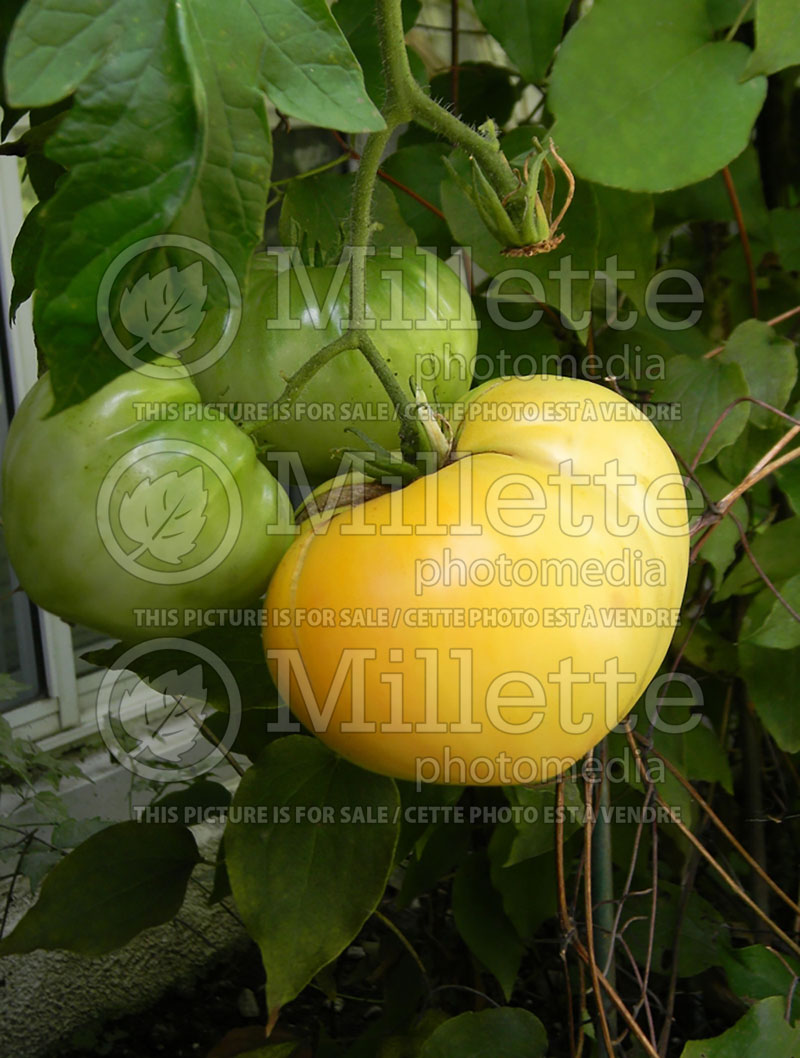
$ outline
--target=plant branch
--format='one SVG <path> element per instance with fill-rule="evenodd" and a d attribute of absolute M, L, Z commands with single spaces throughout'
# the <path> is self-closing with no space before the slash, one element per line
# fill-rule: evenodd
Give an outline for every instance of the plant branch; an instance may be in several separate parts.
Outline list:
<path fill-rule="evenodd" d="M 739 233 L 748 273 L 752 313 L 754 317 L 758 318 L 759 308 L 758 294 L 755 269 L 750 242 L 739 200 L 729 167 L 725 166 L 722 170 L 722 174 L 734 214 Z"/>

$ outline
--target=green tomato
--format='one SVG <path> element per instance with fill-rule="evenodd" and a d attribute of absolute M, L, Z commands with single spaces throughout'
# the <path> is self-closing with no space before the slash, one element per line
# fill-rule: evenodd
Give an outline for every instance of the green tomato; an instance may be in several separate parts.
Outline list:
<path fill-rule="evenodd" d="M 281 396 L 288 378 L 321 348 L 344 331 L 349 312 L 349 269 L 345 266 L 308 267 L 300 265 L 277 272 L 273 259 L 259 259 L 252 264 L 239 330 L 230 348 L 217 363 L 195 377 L 204 401 L 223 402 L 232 418 L 263 421 L 265 409 Z M 381 253 L 367 258 L 366 316 L 375 322 L 369 334 L 412 401 L 409 379 L 413 377 L 429 399 L 444 411 L 470 386 L 477 346 L 477 325 L 469 294 L 454 271 L 444 261 L 422 250 L 406 250 L 400 258 Z M 279 452 L 298 453 L 308 478 L 318 481 L 330 477 L 337 465 L 336 449 L 365 450 L 365 445 L 347 427 L 356 428 L 389 450 L 399 448 L 399 429 L 393 406 L 377 376 L 358 350 L 347 350 L 326 365 L 306 384 L 293 407 L 279 405 L 275 416 L 256 431 L 258 440 Z"/>
<path fill-rule="evenodd" d="M 3 461 L 4 524 L 8 554 L 23 588 L 37 604 L 70 622 L 82 623 L 130 642 L 166 635 L 192 634 L 203 626 L 209 609 L 235 608 L 254 603 L 265 590 L 272 571 L 294 536 L 291 507 L 285 492 L 259 460 L 250 438 L 218 410 L 204 407 L 185 367 L 164 357 L 154 363 L 172 372 L 168 378 L 152 378 L 139 371 L 125 372 L 83 402 L 49 417 L 54 397 L 48 375 L 43 376 L 24 399 L 11 424 Z"/>

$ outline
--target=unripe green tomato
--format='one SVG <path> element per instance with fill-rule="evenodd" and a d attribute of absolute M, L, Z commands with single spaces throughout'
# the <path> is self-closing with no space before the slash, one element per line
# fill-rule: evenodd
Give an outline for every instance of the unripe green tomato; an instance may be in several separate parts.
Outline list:
<path fill-rule="evenodd" d="M 195 377 L 204 401 L 230 404 L 233 417 L 258 417 L 257 406 L 270 404 L 281 396 L 287 380 L 316 352 L 343 332 L 349 313 L 349 270 L 342 266 L 307 267 L 300 264 L 278 272 L 270 259 L 256 259 L 251 267 L 240 326 L 233 343 L 218 362 Z M 469 294 L 454 271 L 438 257 L 415 248 L 396 258 L 384 253 L 366 258 L 366 313 L 374 322 L 370 335 L 412 403 L 408 379 L 414 377 L 432 403 L 445 407 L 461 396 L 471 382 L 477 346 L 476 322 Z M 318 482 L 334 474 L 338 464 L 334 449 L 365 450 L 365 445 L 347 427 L 355 427 L 389 450 L 399 448 L 399 430 L 394 408 L 377 376 L 359 350 L 346 350 L 322 368 L 303 388 L 294 407 L 281 407 L 276 418 L 262 426 L 254 436 L 279 452 L 298 453 L 309 478 Z"/>
<path fill-rule="evenodd" d="M 280 563 L 266 595 L 264 638 L 268 661 L 280 693 L 299 720 L 329 746 L 365 768 L 407 780 L 495 785 L 547 781 L 570 767 L 627 715 L 657 672 L 673 636 L 688 568 L 687 506 L 680 471 L 667 444 L 638 408 L 611 390 L 583 380 L 535 377 L 493 380 L 467 396 L 451 463 L 403 488 L 309 521 Z"/>
<path fill-rule="evenodd" d="M 3 460 L 3 520 L 9 558 L 22 586 L 35 603 L 68 621 L 84 624 L 127 641 L 194 633 L 202 626 L 202 611 L 253 604 L 265 590 L 270 574 L 293 537 L 293 518 L 287 494 L 258 459 L 252 440 L 217 410 L 204 407 L 184 366 L 163 357 L 155 363 L 172 371 L 169 377 L 156 379 L 136 370 L 121 374 L 86 400 L 50 417 L 53 395 L 49 375 L 44 375 L 26 396 L 11 423 Z"/>

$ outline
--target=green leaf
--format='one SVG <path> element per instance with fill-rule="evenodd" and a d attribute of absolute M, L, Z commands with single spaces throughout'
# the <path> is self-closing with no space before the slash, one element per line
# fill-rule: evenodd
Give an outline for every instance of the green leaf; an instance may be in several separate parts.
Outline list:
<path fill-rule="evenodd" d="M 793 342 L 777 334 L 773 328 L 758 320 L 752 319 L 742 323 L 731 333 L 719 358 L 726 363 L 738 363 L 741 367 L 751 395 L 781 410 L 785 408 L 797 379 L 797 358 Z M 755 406 L 750 411 L 750 420 L 755 426 L 764 427 L 775 425 L 776 417 L 766 409 Z"/>
<path fill-rule="evenodd" d="M 333 10 L 337 22 L 345 34 L 362 71 L 367 92 L 375 105 L 380 108 L 385 103 L 385 81 L 376 21 L 373 4 L 366 4 L 361 0 L 336 0 Z M 420 0 L 401 0 L 403 30 L 406 34 L 415 23 L 421 7 Z M 413 76 L 422 84 L 427 84 L 427 76 L 424 65 L 412 48 L 407 48 Z"/>
<path fill-rule="evenodd" d="M 597 255 L 598 269 L 605 271 L 614 268 L 620 272 L 634 273 L 616 281 L 617 289 L 627 293 L 640 310 L 646 309 L 645 295 L 648 284 L 656 269 L 657 239 L 653 228 L 654 218 L 654 198 L 647 194 L 637 194 L 597 184 L 594 188 L 598 208 L 599 238 Z M 616 308 L 616 295 L 611 305 Z"/>
<path fill-rule="evenodd" d="M 437 209 L 441 211 L 441 195 L 440 186 L 447 173 L 442 158 L 449 153 L 449 148 L 444 144 L 436 142 L 405 147 L 390 154 L 381 164 L 381 169 L 418 195 Z M 394 191 L 400 213 L 416 234 L 418 245 L 425 247 L 433 247 L 438 254 L 445 258 L 450 257 L 452 240 L 446 221 L 397 187 Z"/>
<path fill-rule="evenodd" d="M 675 191 L 666 192 L 655 196 L 656 228 L 673 229 L 690 221 L 708 220 L 723 223 L 734 222 L 734 212 L 722 175 L 717 172 L 706 179 Z M 767 210 L 757 151 L 749 144 L 740 155 L 730 163 L 729 168 L 748 232 L 768 239 L 770 231 L 770 214 Z"/>
<path fill-rule="evenodd" d="M 771 1058 L 795 1058 L 800 1048 L 800 1026 L 792 1028 L 785 1019 L 785 1001 L 777 997 L 770 997 L 756 1004 L 729 1030 L 716 1038 L 688 1042 L 681 1053 L 681 1058 L 743 1058 L 751 1055 L 764 1054 Z"/>
<path fill-rule="evenodd" d="M 538 84 L 544 80 L 555 49 L 561 39 L 565 17 L 571 0 L 475 0 L 475 10 L 482 23 L 501 45 L 526 81 Z"/>
<path fill-rule="evenodd" d="M 418 844 L 413 857 L 406 868 L 401 889 L 397 899 L 398 906 L 406 907 L 422 893 L 432 889 L 442 877 L 450 873 L 466 859 L 470 849 L 470 828 L 462 822 L 446 822 L 434 828 Z"/>
<path fill-rule="evenodd" d="M 680 733 L 660 731 L 655 734 L 654 748 L 675 765 L 685 778 L 694 781 L 719 782 L 728 794 L 733 794 L 733 779 L 727 754 L 714 730 L 703 723 L 698 723 L 690 730 Z M 671 706 L 669 720 L 672 726 L 690 721 L 690 711 L 686 708 L 684 715 L 677 707 Z"/>
<path fill-rule="evenodd" d="M 473 300 L 478 323 L 478 348 L 472 376 L 477 384 L 506 374 L 523 375 L 541 373 L 558 373 L 560 368 L 571 374 L 570 367 L 563 368 L 570 358 L 562 358 L 559 344 L 540 307 L 524 296 L 511 294 L 508 299 L 502 296 L 498 298 L 488 294 Z"/>
<path fill-rule="evenodd" d="M 207 704 L 226 713 L 230 705 L 230 694 L 221 674 L 223 664 L 228 669 L 237 687 L 242 709 L 273 707 L 278 705 L 277 694 L 265 660 L 260 628 L 257 624 L 231 625 L 203 629 L 190 642 L 206 648 L 215 656 L 214 663 L 208 662 L 189 650 L 173 649 L 155 649 L 136 658 L 129 668 L 144 680 L 159 689 L 158 684 L 166 674 L 170 673 L 170 693 L 190 693 L 197 688 L 196 668 L 201 665 Z M 117 643 L 110 647 L 86 652 L 82 658 L 94 665 L 111 669 L 122 667 L 116 663 L 131 648 L 131 644 Z"/>
<path fill-rule="evenodd" d="M 742 371 L 738 364 L 719 363 L 718 358 L 710 360 L 695 360 L 682 354 L 666 362 L 666 378 L 653 384 L 653 401 L 671 404 L 679 411 L 679 418 L 658 421 L 659 430 L 668 442 L 688 464 L 692 463 L 720 415 L 737 399 L 748 395 L 748 388 Z M 710 462 L 722 448 L 733 443 L 745 428 L 749 415 L 749 405 L 744 402 L 731 411 L 711 437 L 700 458 L 701 463 Z"/>
<path fill-rule="evenodd" d="M 14 282 L 9 305 L 9 320 L 13 323 L 19 306 L 29 299 L 34 291 L 36 270 L 44 244 L 44 233 L 40 221 L 41 204 L 37 203 L 26 216 L 13 246 L 11 260 Z"/>
<path fill-rule="evenodd" d="M 749 695 L 762 722 L 779 746 L 788 753 L 800 752 L 800 711 L 797 707 L 797 688 L 800 683 L 800 649 L 785 651 L 766 649 L 743 642 L 739 647 L 741 673 L 747 684 Z"/>
<path fill-rule="evenodd" d="M 773 996 L 779 996 L 786 1000 L 794 987 L 795 977 L 800 975 L 800 961 L 787 954 L 779 954 L 774 950 L 758 944 L 734 950 L 723 963 L 729 985 L 736 995 L 750 1003 Z M 800 1016 L 800 996 L 795 995 L 793 1005 L 793 1020 Z"/>
<path fill-rule="evenodd" d="M 490 875 L 492 884 L 502 897 L 503 909 L 519 935 L 523 940 L 530 940 L 543 923 L 557 913 L 557 902 L 555 856 L 552 851 L 510 866 L 506 866 L 516 834 L 516 828 L 512 822 L 498 824 L 494 829 L 488 848 L 491 866 Z"/>
<path fill-rule="evenodd" d="M 511 804 L 522 809 L 518 822 L 513 823 L 517 832 L 504 865 L 510 867 L 551 850 L 555 847 L 554 815 L 556 800 L 556 785 L 551 784 L 530 789 L 523 787 L 510 787 L 506 793 Z M 584 807 L 584 798 L 575 781 L 568 778 L 564 783 L 564 800 L 566 816 L 564 827 L 565 841 L 582 826 Z"/>
<path fill-rule="evenodd" d="M 796 0 L 757 0 L 755 18 L 756 48 L 745 71 L 744 77 L 753 77 L 760 74 L 768 75 L 790 66 L 800 63 L 800 22 Z"/>
<path fill-rule="evenodd" d="M 751 52 L 737 42 L 715 42 L 704 0 L 660 0 L 656 19 L 652 7 L 637 0 L 603 0 L 575 24 L 563 42 L 553 67 L 548 103 L 557 120 L 552 134 L 567 161 L 581 177 L 634 191 L 662 191 L 691 184 L 710 176 L 737 156 L 745 147 L 766 94 L 766 79 L 739 81 Z"/>
<path fill-rule="evenodd" d="M 783 650 L 792 650 L 800 645 L 800 622 L 790 614 L 784 605 L 769 588 L 765 588 L 756 598 L 747 613 L 742 626 L 741 640 L 757 646 Z M 796 613 L 800 613 L 800 573 L 775 586 L 782 597 Z"/>
<path fill-rule="evenodd" d="M 324 0 L 250 0 L 250 5 L 263 26 L 264 42 L 263 67 L 270 99 L 281 112 L 317 126 L 355 132 L 375 131 L 385 127 L 381 116 L 367 94 L 361 70 L 355 57 Z"/>
<path fill-rule="evenodd" d="M 399 828 L 399 798 L 393 780 L 366 772 L 337 756 L 315 738 L 291 736 L 270 744 L 241 782 L 233 802 L 231 819 L 225 831 L 225 858 L 234 898 L 250 934 L 259 944 L 267 974 L 268 1006 L 271 1014 L 295 997 L 319 970 L 339 954 L 353 938 L 381 900 L 391 867 Z M 372 822 L 353 820 L 356 812 L 371 813 Z M 246 810 L 255 811 L 255 821 L 247 819 Z"/>
<path fill-rule="evenodd" d="M 769 215 L 773 238 L 774 247 L 784 268 L 789 271 L 800 272 L 800 208 L 796 207 L 792 209 L 778 208 L 771 210 Z"/>
<path fill-rule="evenodd" d="M 194 0 L 189 7 L 188 34 L 194 75 L 201 81 L 204 100 L 205 151 L 191 194 L 169 230 L 201 240 L 220 254 L 243 287 L 251 254 L 262 238 L 272 160 L 272 149 L 265 89 L 263 37 L 253 5 L 242 0 L 221 6 L 213 0 Z M 215 268 L 204 270 L 204 281 L 209 284 L 207 304 L 221 303 L 227 311 L 230 295 Z M 195 346 L 202 355 L 204 342 L 199 334 Z"/>
<path fill-rule="evenodd" d="M 51 844 L 60 850 L 72 849 L 82 844 L 95 834 L 114 825 L 113 821 L 96 817 L 81 819 L 68 819 L 54 827 L 50 840 Z"/>
<path fill-rule="evenodd" d="M 176 215 L 192 184 L 203 148 L 198 112 L 201 105 L 188 74 L 183 17 L 162 0 L 106 0 L 99 8 L 88 0 L 63 0 L 57 15 L 46 0 L 30 0 L 12 30 L 6 64 L 9 98 L 18 106 L 39 106 L 55 102 L 75 91 L 74 104 L 48 142 L 47 155 L 69 170 L 39 216 L 46 235 L 38 268 L 34 320 L 38 346 L 51 368 L 57 406 L 61 409 L 93 392 L 125 368 L 110 352 L 99 330 L 96 300 L 101 278 L 116 256 L 138 240 L 157 233 Z M 134 267 L 130 263 L 120 276 L 122 282 Z"/>
<path fill-rule="evenodd" d="M 714 570 L 715 585 L 719 585 L 725 572 L 734 561 L 741 546 L 741 537 L 733 518 L 737 519 L 745 533 L 748 526 L 749 512 L 744 499 L 738 499 L 730 509 L 730 517 L 725 517 L 704 542 L 699 552 L 703 559 L 711 563 Z M 697 470 L 697 479 L 711 502 L 720 501 L 730 490 L 730 484 L 707 464 Z"/>
<path fill-rule="evenodd" d="M 306 251 L 309 259 L 313 256 L 315 264 L 329 264 L 338 260 L 346 239 L 346 222 L 353 193 L 354 174 L 329 171 L 312 176 L 296 178 L 289 182 L 283 201 L 279 221 L 279 235 L 283 246 L 295 245 Z M 375 233 L 372 241 L 376 248 L 401 245 L 412 246 L 416 244 L 416 236 L 401 215 L 396 198 L 388 186 L 379 182 L 375 187 L 372 218 L 382 226 Z"/>
<path fill-rule="evenodd" d="M 419 1058 L 497 1058 L 544 1058 L 547 1050 L 547 1034 L 540 1020 L 528 1011 L 521 1008 L 503 1007 L 474 1013 L 468 1012 L 446 1021 L 430 1035 L 419 1053 Z"/>
<path fill-rule="evenodd" d="M 800 548 L 800 519 L 793 517 L 771 525 L 750 543 L 750 549 L 757 563 L 773 583 L 786 581 L 797 569 L 797 555 Z M 751 594 L 764 588 L 764 581 L 748 555 L 744 554 L 739 562 L 725 579 L 715 597 L 715 601 L 722 601 L 736 594 L 742 595 Z"/>
<path fill-rule="evenodd" d="M 25 915 L 12 932 L 0 942 L 0 955 L 25 953 L 38 949 L 63 949 L 86 955 L 99 955 L 122 946 L 144 929 L 166 922 L 176 914 L 182 903 L 190 875 L 200 858 L 194 838 L 188 828 L 179 825 L 124 822 L 108 827 L 91 837 L 62 860 L 47 875 L 38 901 Z"/>
<path fill-rule="evenodd" d="M 590 304 L 597 258 L 598 224 L 596 203 L 592 185 L 582 181 L 578 183 L 574 199 L 560 227 L 565 240 L 550 253 L 528 258 L 509 258 L 502 255 L 500 245 L 486 229 L 473 205 L 451 175 L 441 185 L 442 207 L 456 241 L 468 250 L 480 267 L 494 277 L 503 272 L 506 277 L 498 290 L 490 289 L 490 294 L 505 296 L 521 295 L 532 310 L 535 301 L 543 301 L 559 309 L 566 325 L 585 332 Z M 465 174 L 464 161 L 452 155 L 450 160 L 457 171 Z M 557 179 L 556 202 L 563 201 L 564 183 Z"/>
<path fill-rule="evenodd" d="M 677 968 L 679 977 L 693 976 L 712 966 L 720 965 L 731 950 L 730 927 L 716 908 L 693 890 L 689 895 L 681 923 Z M 661 973 L 671 964 L 682 897 L 681 887 L 663 880 L 659 881 L 654 938 L 654 949 L 660 956 L 660 963 L 655 963 L 653 969 Z M 638 963 L 644 967 L 649 947 L 650 917 L 652 906 L 652 894 L 633 894 L 625 903 L 625 919 L 631 923 L 625 932 L 625 937 Z"/>
<path fill-rule="evenodd" d="M 504 911 L 501 896 L 491 883 L 489 858 L 485 852 L 477 852 L 469 856 L 456 873 L 452 893 L 452 909 L 458 931 L 473 953 L 497 979 L 507 1000 L 512 995 L 524 949 L 524 945 Z"/>

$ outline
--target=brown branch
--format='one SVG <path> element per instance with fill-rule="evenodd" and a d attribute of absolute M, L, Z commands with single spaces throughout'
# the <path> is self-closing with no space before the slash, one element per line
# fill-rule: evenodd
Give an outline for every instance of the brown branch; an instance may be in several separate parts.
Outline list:
<path fill-rule="evenodd" d="M 728 828 L 715 812 L 710 804 L 682 774 L 668 758 L 651 746 L 643 736 L 637 733 L 633 738 L 646 748 L 648 753 L 656 757 L 664 763 L 667 769 L 702 809 L 712 823 L 732 845 L 736 851 L 786 905 L 800 916 L 800 905 L 781 889 Z"/>
<path fill-rule="evenodd" d="M 575 933 L 569 912 L 566 895 L 563 843 L 564 829 L 563 823 L 564 801 L 563 781 L 559 779 L 556 790 L 556 866 L 559 920 L 564 937 L 564 953 L 568 946 L 572 946 L 583 963 L 589 965 L 588 951 Z M 660 1058 L 640 1026 L 616 991 L 610 984 L 605 976 L 598 970 L 597 974 L 599 983 L 606 993 L 641 1045 L 648 1058 Z"/>
<path fill-rule="evenodd" d="M 735 895 L 751 909 L 769 928 L 777 936 L 797 955 L 800 955 L 800 945 L 791 937 L 760 908 L 756 902 L 722 866 L 688 827 L 683 823 L 660 793 L 656 791 L 656 799 L 665 809 L 671 821 L 726 883 Z M 647 781 L 649 774 L 633 733 L 628 730 L 627 737 L 635 756 L 636 764 L 643 781 Z M 748 853 L 748 862 L 754 862 Z M 662 757 L 669 768 L 671 764 Z"/>
<path fill-rule="evenodd" d="M 445 220 L 444 213 L 416 192 L 402 183 L 380 167 L 377 171 L 377 175 L 386 182 L 394 186 L 434 214 L 440 219 Z M 348 152 L 350 157 L 355 160 L 361 160 L 361 155 L 335 130 L 333 134 L 341 146 Z"/>
<path fill-rule="evenodd" d="M 756 274 L 751 247 L 741 207 L 729 167 L 725 166 L 721 171 L 728 195 L 730 199 L 737 225 L 748 272 L 750 291 L 751 304 L 753 316 L 757 318 L 759 313 L 759 307 Z"/>

